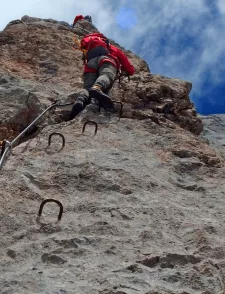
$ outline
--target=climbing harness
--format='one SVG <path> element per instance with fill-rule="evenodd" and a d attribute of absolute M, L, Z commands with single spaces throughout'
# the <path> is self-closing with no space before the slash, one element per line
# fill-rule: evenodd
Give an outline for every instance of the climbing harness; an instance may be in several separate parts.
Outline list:
<path fill-rule="evenodd" d="M 60 209 L 58 216 L 58 220 L 60 221 L 62 217 L 63 211 L 63 206 L 61 202 L 57 200 L 53 199 L 47 199 L 43 201 L 40 206 L 38 214 L 38 216 L 39 218 L 42 214 L 43 209 L 45 204 L 49 202 L 53 202 L 57 204 L 58 204 L 58 205 Z"/>
<path fill-rule="evenodd" d="M 86 125 L 91 124 L 95 126 L 95 128 L 94 137 L 97 133 L 98 128 L 98 124 L 94 121 L 86 121 L 88 122 L 84 123 L 82 131 L 82 133 L 84 133 L 86 128 Z"/>

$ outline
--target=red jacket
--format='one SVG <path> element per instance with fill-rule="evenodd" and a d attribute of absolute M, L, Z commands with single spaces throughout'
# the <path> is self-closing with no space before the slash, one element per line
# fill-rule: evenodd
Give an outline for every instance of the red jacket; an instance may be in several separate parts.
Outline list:
<path fill-rule="evenodd" d="M 73 25 L 72 26 L 74 27 L 77 21 L 82 20 L 84 19 L 83 15 L 77 15 L 74 19 Z"/>
<path fill-rule="evenodd" d="M 110 45 L 110 52 L 112 56 L 117 58 L 121 66 L 121 70 L 126 72 L 130 75 L 133 75 L 135 70 L 134 69 L 133 65 L 130 62 L 125 54 L 118 48 L 112 45 Z"/>
<path fill-rule="evenodd" d="M 133 75 L 134 73 L 134 68 L 124 53 L 118 48 L 112 45 L 107 46 L 107 38 L 103 35 L 100 33 L 94 33 L 86 36 L 81 40 L 81 49 L 83 49 L 87 51 L 87 55 L 93 49 L 97 47 L 101 47 L 105 48 L 106 52 L 107 53 L 103 55 L 109 56 L 111 58 L 106 58 L 101 61 L 100 65 L 105 62 L 110 62 L 117 68 L 128 73 L 129 75 Z M 93 72 L 93 69 L 91 69 L 87 66 L 85 66 L 85 72 Z"/>

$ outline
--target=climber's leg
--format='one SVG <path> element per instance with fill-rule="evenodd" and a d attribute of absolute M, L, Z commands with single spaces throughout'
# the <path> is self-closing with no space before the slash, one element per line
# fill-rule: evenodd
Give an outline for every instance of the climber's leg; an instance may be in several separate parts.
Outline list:
<path fill-rule="evenodd" d="M 99 76 L 89 91 L 90 97 L 96 98 L 99 102 L 100 106 L 104 108 L 106 110 L 113 110 L 114 108 L 113 102 L 107 94 L 110 88 L 112 87 L 117 75 L 117 68 L 110 62 L 103 62 L 99 69 Z"/>
<path fill-rule="evenodd" d="M 85 72 L 83 76 L 83 80 L 84 84 L 83 85 L 84 89 L 83 89 L 78 93 L 76 101 L 73 106 L 70 119 L 72 119 L 76 117 L 85 107 L 89 102 L 89 89 L 92 87 L 96 80 L 98 76 L 98 74 L 97 73 L 93 73 Z"/>

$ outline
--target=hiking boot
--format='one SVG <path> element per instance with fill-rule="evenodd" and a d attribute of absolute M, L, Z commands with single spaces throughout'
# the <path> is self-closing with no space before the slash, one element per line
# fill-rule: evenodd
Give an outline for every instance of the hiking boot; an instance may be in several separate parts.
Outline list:
<path fill-rule="evenodd" d="M 99 106 L 104 108 L 107 111 L 112 111 L 114 109 L 114 105 L 112 101 L 109 96 L 105 94 L 102 90 L 101 86 L 99 85 L 94 85 L 89 91 L 90 98 L 91 97 L 97 99 L 99 102 Z"/>
<path fill-rule="evenodd" d="M 77 101 L 73 106 L 70 117 L 71 120 L 75 118 L 84 108 L 84 103 L 81 101 Z"/>

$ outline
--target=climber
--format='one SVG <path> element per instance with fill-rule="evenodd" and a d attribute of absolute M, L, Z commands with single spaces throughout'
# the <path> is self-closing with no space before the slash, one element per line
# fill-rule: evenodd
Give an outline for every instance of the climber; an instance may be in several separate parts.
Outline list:
<path fill-rule="evenodd" d="M 71 118 L 72 119 L 90 103 L 103 107 L 107 111 L 115 111 L 113 102 L 108 95 L 109 90 L 112 88 L 115 80 L 120 72 L 126 73 L 129 75 L 134 75 L 134 68 L 124 53 L 116 47 L 110 44 L 108 39 L 100 33 L 95 33 L 84 36 L 80 43 L 79 49 L 83 52 L 84 67 L 83 82 L 84 80 L 83 89 L 79 93 L 76 101 L 72 109 Z"/>
<path fill-rule="evenodd" d="M 73 29 L 75 25 L 78 21 L 82 20 L 85 20 L 91 23 L 92 23 L 92 19 L 90 15 L 86 15 L 85 17 L 82 15 L 77 15 L 74 19 L 74 21 L 72 27 Z"/>
<path fill-rule="evenodd" d="M 72 26 L 74 29 L 75 24 L 80 20 L 84 20 L 84 19 L 83 15 L 77 15 L 74 19 L 74 21 Z"/>

